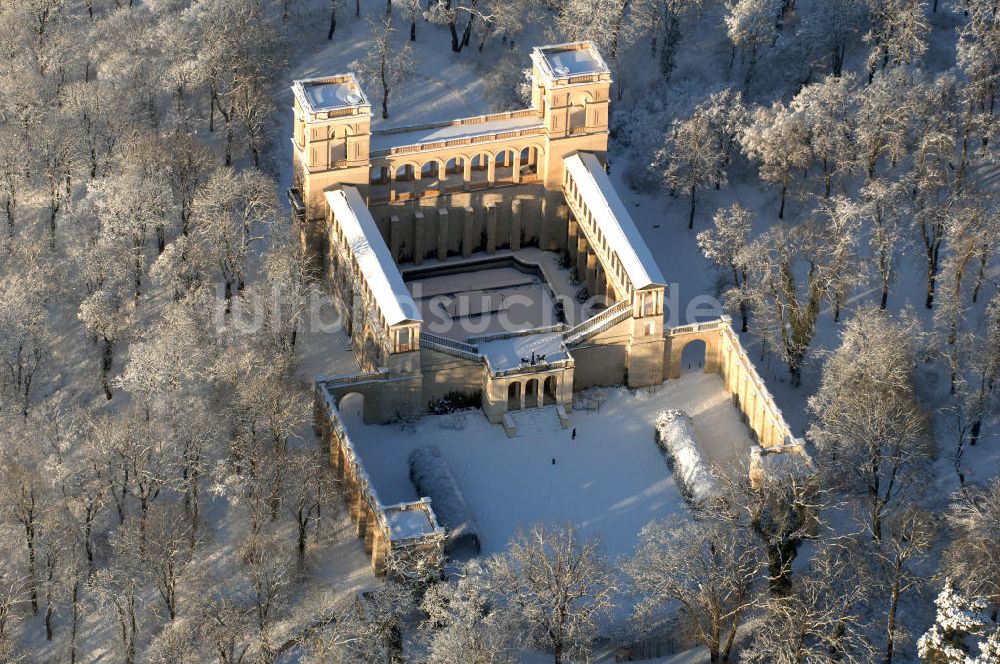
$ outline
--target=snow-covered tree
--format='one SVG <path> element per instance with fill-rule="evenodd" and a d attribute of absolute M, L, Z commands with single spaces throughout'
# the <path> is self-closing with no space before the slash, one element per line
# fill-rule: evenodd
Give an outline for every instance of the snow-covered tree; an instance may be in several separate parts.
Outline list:
<path fill-rule="evenodd" d="M 766 567 L 766 560 L 749 529 L 735 528 L 725 520 L 711 518 L 697 521 L 673 520 L 648 525 L 643 529 L 635 557 L 624 566 L 640 599 L 634 608 L 638 619 L 647 620 L 675 602 L 679 605 L 684 624 L 708 650 L 712 663 L 728 660 L 734 643 L 737 630 L 756 600 L 756 585 Z"/>
<path fill-rule="evenodd" d="M 434 584 L 428 589 L 420 606 L 428 617 L 424 624 L 428 646 L 428 663 L 433 664 L 449 664 L 460 661 L 470 664 L 514 664 L 516 657 L 513 626 L 509 624 L 509 613 L 499 609 L 497 599 L 486 582 L 480 569 L 472 565 L 458 581 Z"/>
<path fill-rule="evenodd" d="M 808 131 L 808 143 L 812 153 L 812 160 L 822 165 L 824 180 L 824 197 L 830 195 L 834 178 L 847 172 L 851 169 L 853 148 L 851 123 L 853 112 L 854 77 L 849 74 L 841 76 L 828 76 L 820 82 L 804 86 L 790 103 L 790 111 L 801 115 Z"/>
<path fill-rule="evenodd" d="M 599 619 L 613 609 L 615 589 L 614 573 L 600 554 L 598 540 L 581 541 L 571 526 L 552 528 L 536 525 L 529 530 L 515 535 L 506 552 L 488 559 L 485 564 L 488 583 L 504 598 L 503 609 L 511 613 L 511 619 L 523 624 L 523 635 L 552 653 L 555 664 L 587 655 Z"/>
<path fill-rule="evenodd" d="M 682 21 L 689 16 L 698 12 L 704 4 L 704 0 L 644 0 L 636 5 L 637 20 L 647 25 L 654 52 L 657 54 L 661 73 L 664 79 L 668 81 L 675 66 L 678 47 L 683 36 Z"/>
<path fill-rule="evenodd" d="M 979 598 L 967 596 L 958 590 L 949 576 L 935 599 L 936 615 L 934 624 L 917 641 L 918 653 L 925 664 L 985 664 L 1000 657 L 1000 625 L 989 617 L 987 601 Z"/>
<path fill-rule="evenodd" d="M 113 398 L 109 377 L 113 366 L 115 346 L 127 336 L 133 323 L 135 311 L 134 292 L 124 273 L 124 266 L 107 261 L 104 268 L 115 271 L 102 274 L 99 286 L 81 302 L 78 315 L 88 332 L 101 343 L 100 382 L 107 401 Z M 94 253 L 103 252 L 106 258 L 115 256 L 105 243 L 98 243 L 94 248 Z"/>
<path fill-rule="evenodd" d="M 953 4 L 953 9 L 965 19 L 965 23 L 959 29 L 959 38 L 956 48 L 958 65 L 965 75 L 967 81 L 962 90 L 965 105 L 964 122 L 963 153 L 971 149 L 972 135 L 978 133 L 984 146 L 991 141 L 996 131 L 994 107 L 1000 81 L 1000 19 L 993 0 L 956 0 Z"/>
<path fill-rule="evenodd" d="M 834 306 L 833 320 L 839 322 L 842 309 L 845 305 L 851 288 L 862 283 L 857 254 L 857 247 L 860 242 L 860 234 L 863 208 L 847 197 L 837 196 L 824 202 L 820 207 L 821 219 L 818 224 L 820 231 L 821 252 L 824 256 L 821 266 L 822 277 L 826 284 L 827 297 Z"/>
<path fill-rule="evenodd" d="M 820 62 L 829 66 L 831 75 L 838 78 L 842 76 L 845 60 L 851 47 L 855 47 L 858 41 L 857 36 L 865 27 L 868 14 L 867 0 L 841 0 L 837 2 L 827 2 L 819 3 L 803 16 L 803 25 L 800 39 L 805 39 Z"/>
<path fill-rule="evenodd" d="M 739 203 L 735 203 L 729 207 L 717 210 L 713 217 L 713 228 L 700 232 L 697 237 L 699 247 L 706 258 L 713 262 L 737 293 L 747 288 L 747 263 L 749 258 L 746 254 L 754 218 L 752 212 Z M 747 332 L 749 315 L 747 303 L 740 298 L 737 302 L 741 317 L 741 332 Z"/>
<path fill-rule="evenodd" d="M 948 522 L 954 530 L 952 537 L 942 557 L 942 568 L 945 574 L 962 581 L 963 587 L 972 594 L 982 597 L 995 607 L 1000 607 L 1000 549 L 997 545 L 1000 540 L 1000 479 L 993 479 L 984 487 L 963 487 L 953 498 L 948 515 Z"/>
<path fill-rule="evenodd" d="M 874 178 L 881 161 L 888 160 L 892 166 L 899 162 L 906 153 L 909 123 L 913 112 L 913 99 L 911 95 L 911 84 L 899 70 L 893 70 L 881 74 L 868 85 L 860 90 L 860 101 L 853 119 L 855 152 L 855 161 L 866 175 L 866 181 L 870 182 Z"/>
<path fill-rule="evenodd" d="M 870 534 L 876 540 L 882 539 L 882 521 L 886 512 L 919 487 L 932 451 L 926 414 L 915 398 L 914 372 L 914 332 L 876 309 L 862 308 L 844 325 L 839 346 L 825 363 L 819 390 L 808 401 L 813 420 L 807 434 L 815 444 L 826 481 L 862 498 L 867 505 Z"/>
<path fill-rule="evenodd" d="M 28 411 L 53 352 L 53 337 L 48 309 L 49 295 L 47 289 L 48 280 L 39 265 L 31 265 L 34 261 L 28 256 L 21 255 L 27 260 L 20 264 L 21 272 L 5 275 L 0 280 L 0 395 L 3 403 L 15 404 L 24 417 L 28 417 Z"/>
<path fill-rule="evenodd" d="M 937 534 L 932 515 L 912 505 L 907 505 L 889 517 L 884 524 L 889 536 L 878 538 L 873 547 L 873 558 L 876 580 L 887 594 L 886 642 L 883 660 L 886 664 L 891 664 L 895 653 L 899 627 L 899 606 L 904 594 L 919 587 L 923 580 L 918 566 L 925 558 Z"/>
<path fill-rule="evenodd" d="M 253 170 L 237 172 L 229 168 L 222 168 L 217 170 L 199 190 L 194 200 L 192 210 L 191 234 L 197 238 L 189 256 L 208 274 L 215 274 L 215 269 L 223 277 L 227 304 L 244 289 L 253 247 L 262 243 L 270 226 L 276 223 L 279 213 L 273 181 L 261 172 Z"/>
<path fill-rule="evenodd" d="M 911 64 L 920 58 L 927 50 L 927 37 L 930 30 L 930 25 L 927 19 L 927 3 L 922 0 L 869 0 L 870 29 L 864 39 L 873 45 L 867 63 L 869 74 L 869 82 L 871 82 L 877 69 Z"/>
<path fill-rule="evenodd" d="M 783 219 L 789 182 L 795 170 L 807 171 L 812 161 L 812 154 L 809 141 L 809 126 L 803 114 L 787 107 L 782 102 L 776 102 L 769 108 L 759 108 L 754 112 L 752 121 L 740 137 L 741 145 L 748 159 L 759 163 L 759 175 L 762 180 L 781 184 L 780 204 L 778 218 Z"/>
<path fill-rule="evenodd" d="M 653 167 L 658 170 L 665 185 L 671 189 L 686 191 L 690 197 L 689 229 L 693 228 L 696 208 L 696 198 L 699 188 L 718 187 L 728 183 L 725 167 L 725 154 L 707 116 L 697 110 L 692 116 L 682 121 L 676 121 L 665 137 L 663 147 L 658 150 Z"/>
<path fill-rule="evenodd" d="M 743 289 L 731 289 L 726 296 L 727 305 L 735 307 L 741 301 L 747 302 L 755 311 L 756 331 L 787 364 L 793 385 L 800 385 L 802 366 L 816 329 L 816 322 L 822 301 L 828 294 L 828 272 L 823 262 L 827 257 L 822 254 L 821 234 L 814 224 L 807 222 L 796 226 L 776 225 L 753 241 L 748 248 L 746 267 L 749 277 Z"/>
<path fill-rule="evenodd" d="M 734 49 L 742 49 L 745 63 L 744 87 L 748 87 L 754 74 L 760 54 L 761 47 L 774 42 L 779 36 L 779 26 L 784 8 L 784 0 L 731 0 L 727 3 L 727 12 L 725 19 L 728 37 Z"/>
<path fill-rule="evenodd" d="M 858 543 L 849 537 L 841 541 L 820 541 L 807 569 L 796 573 L 787 592 L 767 596 L 758 604 L 762 619 L 756 624 L 752 642 L 740 652 L 740 660 L 753 664 L 835 664 L 842 662 L 857 664 L 873 661 L 875 654 L 868 630 L 869 625 L 864 613 L 864 603 L 869 596 L 870 580 L 853 549 Z"/>
<path fill-rule="evenodd" d="M 870 224 L 869 245 L 875 258 L 879 282 L 881 287 L 880 309 L 885 310 L 887 306 L 891 284 L 894 278 L 897 261 L 904 247 L 905 229 L 903 224 L 910 200 L 909 189 L 906 181 L 890 181 L 883 179 L 877 179 L 862 188 L 862 197 L 864 202 L 863 211 Z"/>

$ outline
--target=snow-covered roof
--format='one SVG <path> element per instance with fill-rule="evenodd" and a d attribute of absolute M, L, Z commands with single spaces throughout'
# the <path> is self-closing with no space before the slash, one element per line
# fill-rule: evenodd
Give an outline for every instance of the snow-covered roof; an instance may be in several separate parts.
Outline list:
<path fill-rule="evenodd" d="M 477 343 L 479 351 L 486 359 L 490 369 L 494 371 L 504 371 L 530 365 L 530 360 L 534 352 L 536 362 L 540 362 L 539 368 L 544 368 L 544 364 L 552 363 L 571 358 L 564 345 L 561 332 L 514 336 Z M 522 362 L 529 359 L 529 363 Z M 544 356 L 543 360 L 538 356 Z"/>
<path fill-rule="evenodd" d="M 546 74 L 553 78 L 561 78 L 591 74 L 609 74 L 609 69 L 595 46 L 591 41 L 569 43 L 536 47 L 533 56 L 540 65 Z"/>
<path fill-rule="evenodd" d="M 390 508 L 386 512 L 386 517 L 390 532 L 390 539 L 395 540 L 403 540 L 410 539 L 433 533 L 435 529 L 430 520 L 429 514 L 421 509 L 408 509 L 395 511 Z"/>
<path fill-rule="evenodd" d="M 386 151 L 393 148 L 488 135 L 496 133 L 543 127 L 543 123 L 536 114 L 523 116 L 471 123 L 463 123 L 459 121 L 418 126 L 408 130 L 384 130 L 372 132 L 370 145 L 372 152 Z"/>
<path fill-rule="evenodd" d="M 338 190 L 326 192 L 326 200 L 350 247 L 364 279 L 388 326 L 404 322 L 421 322 L 422 317 L 368 209 L 356 188 L 345 186 Z"/>
<path fill-rule="evenodd" d="M 651 286 L 665 286 L 666 282 L 649 249 L 638 230 L 625 205 L 618 196 L 603 167 L 595 155 L 581 151 L 565 159 L 563 164 L 573 178 L 585 205 L 592 215 L 611 249 L 617 256 L 634 288 L 641 289 Z"/>
<path fill-rule="evenodd" d="M 301 107 L 307 112 L 314 113 L 355 106 L 367 106 L 369 102 L 353 74 L 348 73 L 318 78 L 295 80 L 291 88 Z"/>

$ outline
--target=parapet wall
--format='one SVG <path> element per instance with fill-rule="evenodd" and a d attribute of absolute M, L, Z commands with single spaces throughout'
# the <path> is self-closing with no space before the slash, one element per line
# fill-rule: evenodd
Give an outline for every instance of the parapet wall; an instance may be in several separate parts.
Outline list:
<path fill-rule="evenodd" d="M 705 359 L 704 372 L 709 373 L 718 373 L 722 376 L 726 390 L 733 395 L 735 405 L 744 416 L 756 439 L 763 448 L 774 448 L 787 445 L 799 445 L 795 449 L 805 453 L 800 440 L 794 435 L 733 329 L 730 316 L 724 316 L 717 320 L 667 329 L 667 342 L 665 356 L 668 375 L 673 379 L 681 376 L 681 359 L 684 347 L 694 341 L 705 341 Z"/>
<path fill-rule="evenodd" d="M 363 540 L 365 552 L 371 556 L 371 567 L 377 575 L 385 574 L 388 555 L 406 550 L 408 556 L 415 552 L 434 558 L 439 564 L 443 559 L 444 530 L 438 523 L 428 498 L 385 506 L 379 499 L 376 490 L 365 470 L 341 418 L 333 396 L 321 381 L 316 383 L 314 422 L 318 435 L 329 452 L 331 466 L 342 484 L 342 490 L 359 538 Z M 408 530 L 397 525 L 401 522 L 425 522 L 427 526 L 419 530 L 412 527 Z M 414 520 L 400 519 L 399 515 L 419 511 L 422 516 Z"/>

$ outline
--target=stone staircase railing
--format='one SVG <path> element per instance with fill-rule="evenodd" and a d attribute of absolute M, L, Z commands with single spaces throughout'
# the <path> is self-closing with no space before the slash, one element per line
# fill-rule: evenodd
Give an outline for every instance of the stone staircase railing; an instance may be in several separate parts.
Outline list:
<path fill-rule="evenodd" d="M 564 341 L 567 346 L 575 345 L 606 330 L 631 316 L 632 304 L 629 300 L 623 300 L 564 333 Z"/>
<path fill-rule="evenodd" d="M 482 362 L 483 358 L 477 346 L 436 335 L 426 332 L 421 332 L 420 339 L 421 347 L 445 353 L 475 362 Z"/>

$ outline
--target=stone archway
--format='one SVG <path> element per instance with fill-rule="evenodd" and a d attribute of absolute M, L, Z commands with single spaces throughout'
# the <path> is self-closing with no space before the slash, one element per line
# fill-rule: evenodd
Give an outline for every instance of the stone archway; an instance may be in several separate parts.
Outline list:
<path fill-rule="evenodd" d="M 349 392 L 342 395 L 337 402 L 337 407 L 343 422 L 348 426 L 352 423 L 357 423 L 362 424 L 364 421 L 364 415 L 365 395 L 359 392 Z"/>
<path fill-rule="evenodd" d="M 540 407 L 539 383 L 538 379 L 532 378 L 525 383 L 524 403 L 526 409 Z"/>
<path fill-rule="evenodd" d="M 507 411 L 509 412 L 516 411 L 521 409 L 521 384 L 515 380 L 508 384 L 507 393 Z"/>
<path fill-rule="evenodd" d="M 496 183 L 510 183 L 514 181 L 514 164 L 516 152 L 512 149 L 503 149 L 497 152 L 494 162 L 494 179 Z"/>
<path fill-rule="evenodd" d="M 717 320 L 702 324 L 694 324 L 668 329 L 667 334 L 667 342 L 664 355 L 665 373 L 670 379 L 680 378 L 687 370 L 688 358 L 691 358 L 692 370 L 697 370 L 699 360 L 705 373 L 715 373 L 719 371 L 722 331 Z M 699 344 L 686 353 L 685 348 L 697 341 L 703 342 L 704 346 Z"/>
<path fill-rule="evenodd" d="M 703 373 L 705 369 L 707 356 L 707 343 L 702 339 L 692 339 L 684 344 L 681 350 L 680 363 L 680 371 L 681 375 L 692 373 Z"/>
<path fill-rule="evenodd" d="M 555 405 L 558 403 L 557 388 L 557 377 L 553 375 L 547 377 L 544 382 L 543 395 L 542 404 L 546 406 L 551 405 Z"/>

